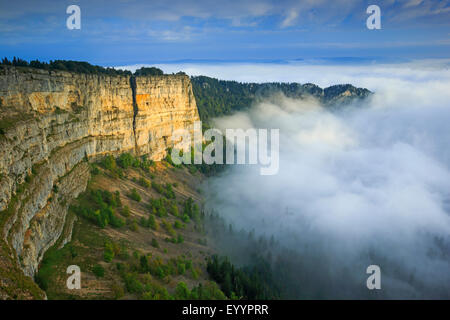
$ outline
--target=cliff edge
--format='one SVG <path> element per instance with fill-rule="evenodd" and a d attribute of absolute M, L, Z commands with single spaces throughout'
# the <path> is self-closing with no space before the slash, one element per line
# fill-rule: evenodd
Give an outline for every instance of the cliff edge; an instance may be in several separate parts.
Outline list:
<path fill-rule="evenodd" d="M 135 76 L 116 76 L 81 74 L 67 72 L 3 66 L 0 70 L 0 160 L 0 298 L 41 298 L 45 296 L 29 277 L 33 277 L 46 250 L 62 237 L 62 243 L 68 242 L 71 232 L 63 232 L 64 226 L 74 222 L 66 221 L 67 209 L 72 199 L 85 189 L 90 175 L 88 162 L 104 155 L 131 152 L 140 155 L 145 155 L 154 160 L 162 159 L 171 143 L 170 137 L 175 130 L 182 129 L 192 130 L 192 122 L 200 120 L 189 77 L 185 75 Z"/>

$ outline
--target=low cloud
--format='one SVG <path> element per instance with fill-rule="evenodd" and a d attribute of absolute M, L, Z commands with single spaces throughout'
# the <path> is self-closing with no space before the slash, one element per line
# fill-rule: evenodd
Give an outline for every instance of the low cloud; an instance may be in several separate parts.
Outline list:
<path fill-rule="evenodd" d="M 282 21 L 281 26 L 282 27 L 288 27 L 294 25 L 294 23 L 296 19 L 298 16 L 298 12 L 294 10 L 291 10 L 286 16 L 284 20 Z"/>
<path fill-rule="evenodd" d="M 376 297 L 391 298 L 450 298 L 450 152 L 447 145 L 450 140 L 450 111 L 449 102 L 450 73 L 448 69 L 432 68 L 430 63 L 421 62 L 413 65 L 396 65 L 373 68 L 373 74 L 368 74 L 368 67 L 359 68 L 359 76 L 355 71 L 340 73 L 337 67 L 322 67 L 319 73 L 307 73 L 311 80 L 328 78 L 328 84 L 338 80 L 367 85 L 377 93 L 370 100 L 335 111 L 329 110 L 312 101 L 296 101 L 279 95 L 257 104 L 249 112 L 215 120 L 218 126 L 225 127 L 229 124 L 260 128 L 280 128 L 280 172 L 273 176 L 259 176 L 257 167 L 245 166 L 232 166 L 225 175 L 210 179 L 207 186 L 208 204 L 239 228 L 255 229 L 257 234 L 274 235 L 284 245 L 296 251 L 305 260 L 296 273 L 309 276 L 298 282 L 300 291 L 321 292 L 321 296 L 327 298 L 346 298 L 371 297 L 365 285 L 367 265 L 380 265 L 382 272 L 382 289 Z"/>

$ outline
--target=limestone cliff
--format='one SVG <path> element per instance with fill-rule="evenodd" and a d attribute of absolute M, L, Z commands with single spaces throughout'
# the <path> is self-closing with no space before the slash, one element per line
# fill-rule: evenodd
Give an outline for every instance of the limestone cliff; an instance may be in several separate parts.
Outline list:
<path fill-rule="evenodd" d="M 191 129 L 193 122 L 199 120 L 198 112 L 189 78 L 184 75 L 173 75 L 133 77 L 78 74 L 59 71 L 48 71 L 26 68 L 2 67 L 0 73 L 0 224 L 2 252 L 0 252 L 0 268 L 13 268 L 18 264 L 26 276 L 34 276 L 44 252 L 59 239 L 66 222 L 66 213 L 71 200 L 85 189 L 89 176 L 88 161 L 106 154 L 119 154 L 125 152 L 148 154 L 151 159 L 158 160 L 164 157 L 167 148 L 171 146 L 171 133 L 180 128 Z M 5 270 L 0 275 L 0 288 L 8 281 Z M 0 290 L 0 297 L 10 297 L 11 293 Z M 19 293 L 25 297 L 27 293 Z"/>

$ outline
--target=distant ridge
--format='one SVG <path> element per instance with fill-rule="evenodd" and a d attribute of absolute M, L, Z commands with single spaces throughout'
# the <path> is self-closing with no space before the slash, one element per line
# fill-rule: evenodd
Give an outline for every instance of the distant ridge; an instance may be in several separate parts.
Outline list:
<path fill-rule="evenodd" d="M 200 117 L 204 122 L 214 117 L 232 114 L 233 112 L 245 110 L 251 107 L 252 103 L 260 98 L 266 98 L 276 93 L 280 92 L 289 98 L 300 99 L 306 98 L 311 96 L 317 99 L 323 104 L 328 107 L 350 103 L 359 99 L 365 99 L 373 93 L 369 90 L 364 88 L 358 88 L 350 84 L 334 85 L 326 88 L 322 88 L 314 84 L 308 83 L 305 84 L 272 82 L 268 83 L 243 83 L 235 81 L 218 80 L 214 78 L 203 76 L 196 76 L 191 78 L 194 93 L 199 111 Z"/>

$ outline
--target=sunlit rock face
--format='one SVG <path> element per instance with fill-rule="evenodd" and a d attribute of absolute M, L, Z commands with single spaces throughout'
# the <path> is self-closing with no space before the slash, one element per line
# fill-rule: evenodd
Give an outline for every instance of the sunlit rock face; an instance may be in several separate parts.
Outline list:
<path fill-rule="evenodd" d="M 141 76 L 135 78 L 136 87 L 134 91 L 129 77 L 80 74 L 57 71 L 49 71 L 26 68 L 2 67 L 0 71 L 0 119 L 1 123 L 0 142 L 0 213 L 1 241 L 13 249 L 17 262 L 26 275 L 34 276 L 45 251 L 61 237 L 70 237 L 71 231 L 64 230 L 74 221 L 66 221 L 67 209 L 72 199 L 85 190 L 89 175 L 89 167 L 87 162 L 107 154 L 130 152 L 141 155 L 147 154 L 152 160 L 160 160 L 165 156 L 167 148 L 172 146 L 171 136 L 174 131 L 180 129 L 192 130 L 192 125 L 199 117 L 189 77 L 185 75 Z"/>

